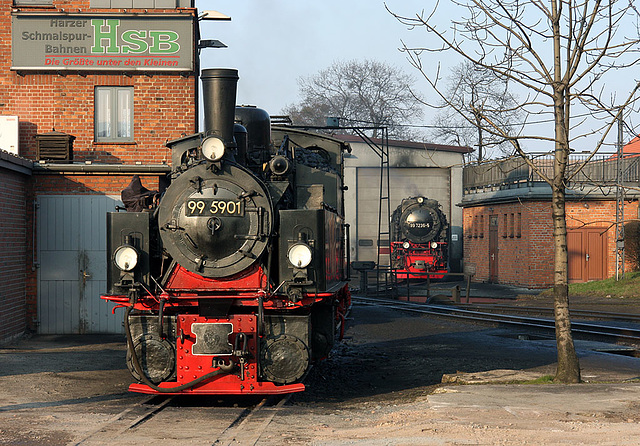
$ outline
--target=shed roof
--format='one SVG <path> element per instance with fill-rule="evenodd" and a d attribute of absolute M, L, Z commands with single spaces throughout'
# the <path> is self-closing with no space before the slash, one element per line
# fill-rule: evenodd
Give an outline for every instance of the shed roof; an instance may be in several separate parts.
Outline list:
<path fill-rule="evenodd" d="M 33 169 L 33 162 L 29 160 L 4 150 L 0 148 L 0 168 L 4 168 L 15 171 L 25 174 L 30 175 Z"/>
<path fill-rule="evenodd" d="M 462 146 L 445 145 L 423 142 L 419 142 L 399 140 L 394 140 L 390 139 L 388 142 L 389 146 L 407 148 L 409 149 L 432 150 L 447 152 L 462 153 L 470 153 L 474 150 L 470 147 Z M 354 143 L 360 142 L 365 143 L 359 135 L 350 135 L 346 134 L 344 135 L 333 135 L 334 138 L 347 142 Z M 370 138 L 376 144 L 382 144 L 382 139 L 378 138 Z"/>

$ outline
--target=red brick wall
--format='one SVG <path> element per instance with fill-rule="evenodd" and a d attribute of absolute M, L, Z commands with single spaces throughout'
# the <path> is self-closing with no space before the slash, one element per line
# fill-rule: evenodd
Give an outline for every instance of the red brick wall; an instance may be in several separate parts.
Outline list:
<path fill-rule="evenodd" d="M 30 72 L 18 73 L 11 70 L 11 14 L 14 0 L 0 0 L 0 115 L 18 115 L 20 122 L 20 155 L 31 160 L 36 160 L 36 142 L 33 136 L 54 130 L 75 136 L 73 162 L 90 161 L 94 164 L 171 164 L 170 152 L 165 146 L 165 142 L 196 131 L 196 73 L 138 72 L 90 72 L 76 73 Z M 131 179 L 131 174 L 46 175 L 35 174 L 28 185 L 22 212 L 22 234 L 26 233 L 26 259 L 22 257 L 21 288 L 15 290 L 23 296 L 20 304 L 7 300 L 7 306 L 0 293 L 0 316 L 5 317 L 5 306 L 15 307 L 15 323 L 24 329 L 25 293 L 26 297 L 27 324 L 34 328 L 37 312 L 37 275 L 31 270 L 34 241 L 31 236 L 34 226 L 33 205 L 39 194 L 119 194 Z M 134 94 L 134 142 L 121 144 L 94 142 L 94 90 L 96 86 L 132 86 Z M 20 12 L 35 11 L 46 13 L 67 12 L 97 13 L 104 12 L 121 13 L 126 11 L 114 9 L 105 10 L 89 9 L 90 0 L 54 0 L 52 8 L 20 8 Z M 149 189 L 158 189 L 158 175 L 142 175 L 142 182 Z M 177 13 L 176 9 L 154 9 L 153 13 Z M 196 10 L 180 9 L 182 14 L 194 14 Z M 4 328 L 13 325 L 4 322 L 0 330 L 0 339 Z M 127 13 L 144 13 L 144 10 L 128 10 Z M 194 44 L 194 60 L 198 56 Z"/>
<path fill-rule="evenodd" d="M 149 77 L 135 75 L 129 78 L 123 75 L 88 75 L 84 77 L 76 75 L 63 76 L 28 74 L 22 77 L 13 72 L 5 73 L 5 81 L 0 86 L 0 97 L 7 96 L 1 114 L 20 116 L 20 155 L 27 158 L 36 160 L 36 144 L 34 135 L 54 130 L 75 136 L 74 147 L 74 161 L 85 161 L 132 164 L 139 161 L 145 164 L 170 162 L 170 154 L 164 142 L 195 132 L 194 111 L 194 77 L 184 78 L 178 76 L 156 75 Z M 93 110 L 95 86 L 132 86 L 134 90 L 134 143 L 126 144 L 98 143 L 94 141 L 94 115 Z"/>
<path fill-rule="evenodd" d="M 115 175 L 95 174 L 35 174 L 33 178 L 32 189 L 33 198 L 38 195 L 43 193 L 50 194 L 75 194 L 79 195 L 86 194 L 120 195 L 121 191 L 130 183 L 133 174 L 119 174 Z M 142 184 L 148 189 L 153 190 L 157 190 L 159 186 L 159 178 L 158 174 L 148 174 L 150 175 L 139 174 Z"/>
<path fill-rule="evenodd" d="M 524 202 L 468 207 L 463 210 L 464 258 L 465 265 L 474 264 L 476 269 L 474 280 L 482 282 L 489 281 L 489 215 L 498 215 L 498 282 L 534 288 L 545 288 L 553 285 L 553 229 L 551 217 L 551 206 L 549 202 L 531 202 Z M 615 201 L 566 202 L 567 229 L 586 227 L 602 228 L 607 234 L 607 269 L 609 278 L 615 274 Z M 638 202 L 625 202 L 625 214 L 627 218 L 638 215 Z M 513 214 L 513 230 L 510 222 Z M 518 225 L 518 214 L 520 214 L 520 225 Z"/>
<path fill-rule="evenodd" d="M 23 334 L 26 328 L 26 316 L 25 312 L 26 300 L 26 270 L 27 234 L 26 211 L 26 182 L 28 177 L 16 172 L 0 168 L 0 331 L 0 342 L 5 341 Z"/>
<path fill-rule="evenodd" d="M 18 115 L 20 122 L 20 155 L 31 160 L 36 158 L 35 135 L 54 130 L 74 135 L 74 161 L 85 161 L 132 164 L 138 160 L 144 164 L 170 162 L 170 155 L 165 142 L 196 131 L 195 99 L 197 78 L 194 74 L 151 72 L 136 72 L 126 73 L 106 72 L 57 74 L 49 72 L 36 73 L 32 72 L 18 73 L 10 70 L 11 62 L 11 20 L 12 0 L 0 0 L 0 115 Z M 124 144 L 98 143 L 94 141 L 94 90 L 95 86 L 131 86 L 134 90 L 134 143 Z M 100 13 L 97 9 L 89 9 L 89 0 L 83 1 L 54 1 L 54 6 L 58 6 L 66 11 Z M 42 12 L 57 13 L 55 8 L 30 8 Z M 123 11 L 112 9 L 102 11 L 114 13 Z M 154 10 L 154 12 L 175 12 L 174 10 Z"/>

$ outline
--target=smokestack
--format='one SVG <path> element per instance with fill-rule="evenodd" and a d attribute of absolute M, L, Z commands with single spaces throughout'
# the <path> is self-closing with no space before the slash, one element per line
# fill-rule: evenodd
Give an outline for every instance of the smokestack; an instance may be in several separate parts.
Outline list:
<path fill-rule="evenodd" d="M 237 82 L 239 78 L 237 70 L 233 69 L 204 69 L 201 76 L 203 87 L 204 119 L 205 136 L 214 135 L 222 139 L 226 147 L 234 147 L 234 122 Z"/>

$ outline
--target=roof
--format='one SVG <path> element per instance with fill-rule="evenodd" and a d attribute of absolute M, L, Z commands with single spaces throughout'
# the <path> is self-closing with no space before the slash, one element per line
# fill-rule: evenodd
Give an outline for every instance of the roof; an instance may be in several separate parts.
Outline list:
<path fill-rule="evenodd" d="M 33 168 L 33 162 L 29 160 L 4 150 L 0 148 L 0 168 L 4 168 L 22 173 L 30 176 Z"/>
<path fill-rule="evenodd" d="M 633 139 L 623 147 L 623 154 L 625 155 L 636 154 L 640 154 L 640 137 L 636 137 Z"/>
<path fill-rule="evenodd" d="M 406 148 L 410 149 L 433 150 L 446 152 L 465 153 L 470 153 L 474 150 L 470 147 L 437 144 L 431 143 L 389 139 L 388 142 L 389 146 Z M 359 135 L 350 135 L 346 134 L 344 135 L 333 135 L 334 138 L 347 142 L 358 142 L 367 143 Z M 382 144 L 382 139 L 378 138 L 370 138 L 370 140 L 376 144 Z"/>

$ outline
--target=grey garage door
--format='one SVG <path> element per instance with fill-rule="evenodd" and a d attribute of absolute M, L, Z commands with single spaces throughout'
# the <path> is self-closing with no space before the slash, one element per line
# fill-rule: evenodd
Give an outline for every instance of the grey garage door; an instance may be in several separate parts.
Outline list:
<path fill-rule="evenodd" d="M 380 168 L 357 168 L 356 177 L 357 190 L 355 203 L 346 203 L 346 213 L 356 212 L 356 229 L 352 228 L 352 236 L 357 246 L 356 260 L 377 261 L 378 218 L 380 199 Z M 442 205 L 442 209 L 450 223 L 449 206 L 451 198 L 449 170 L 445 168 L 426 168 L 390 168 L 390 196 L 389 205 L 391 214 L 404 198 L 423 196 L 436 200 Z M 386 217 L 383 221 L 382 232 L 388 232 L 388 225 Z M 384 257 L 380 259 L 382 264 L 388 264 L 388 258 Z"/>
<path fill-rule="evenodd" d="M 106 291 L 106 212 L 114 210 L 116 205 L 121 205 L 119 198 L 100 195 L 54 195 L 38 197 L 37 227 L 38 295 L 39 334 L 50 334 L 122 333 L 122 314 L 112 315 L 113 305 L 100 299 L 100 294 Z"/>

